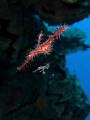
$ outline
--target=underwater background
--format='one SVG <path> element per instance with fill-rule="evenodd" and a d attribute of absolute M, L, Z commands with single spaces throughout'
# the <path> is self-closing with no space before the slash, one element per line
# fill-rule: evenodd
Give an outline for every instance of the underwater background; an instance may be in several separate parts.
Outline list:
<path fill-rule="evenodd" d="M 0 0 L 0 120 L 90 120 L 90 61 L 90 0 Z"/>

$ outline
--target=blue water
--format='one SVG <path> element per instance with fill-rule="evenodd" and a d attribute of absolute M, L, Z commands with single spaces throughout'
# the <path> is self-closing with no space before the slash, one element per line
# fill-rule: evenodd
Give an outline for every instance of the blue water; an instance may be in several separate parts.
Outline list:
<path fill-rule="evenodd" d="M 74 75 L 78 76 L 77 77 L 80 81 L 81 86 L 88 98 L 90 104 L 90 49 L 86 50 L 88 51 L 79 51 L 72 54 L 66 55 L 66 68 L 68 68 L 68 69 L 70 73 L 70 74 Z M 85 43 L 89 44 L 90 46 L 90 15 L 89 18 L 85 18 L 85 19 L 79 22 L 75 23 L 69 27 L 72 28 L 76 27 L 82 30 L 87 34 L 87 38 L 85 39 Z M 90 120 L 90 113 L 87 118 L 86 119 L 86 120 Z"/>

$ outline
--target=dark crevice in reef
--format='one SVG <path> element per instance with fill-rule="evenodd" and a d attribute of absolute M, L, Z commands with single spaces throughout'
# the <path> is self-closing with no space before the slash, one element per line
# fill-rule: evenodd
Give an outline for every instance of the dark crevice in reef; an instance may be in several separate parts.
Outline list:
<path fill-rule="evenodd" d="M 48 11 L 43 5 L 41 11 L 45 13 L 54 15 L 56 14 L 52 11 Z"/>
<path fill-rule="evenodd" d="M 38 93 L 35 99 L 31 102 L 27 102 L 23 105 L 22 105 L 17 108 L 12 110 L 7 113 L 6 112 L 6 116 L 10 116 L 9 115 L 14 113 L 25 107 L 26 105 L 30 105 L 34 104 L 37 99 L 39 95 L 39 93 Z M 36 90 L 35 89 L 35 91 L 36 91 Z"/>
<path fill-rule="evenodd" d="M 10 20 L 1 19 L 0 17 L 0 36 L 7 39 L 17 39 L 18 35 L 16 34 L 9 33 L 7 30 L 7 28 L 9 25 Z"/>

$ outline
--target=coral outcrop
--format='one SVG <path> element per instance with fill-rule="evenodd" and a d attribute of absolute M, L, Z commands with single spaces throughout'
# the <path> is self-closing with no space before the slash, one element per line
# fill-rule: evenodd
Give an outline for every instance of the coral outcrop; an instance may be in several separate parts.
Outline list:
<path fill-rule="evenodd" d="M 50 24 L 56 24 L 54 23 L 58 24 L 63 23 L 71 24 L 78 21 L 82 20 L 84 18 L 89 16 L 90 11 L 89 7 L 90 9 L 89 1 L 87 0 L 48 0 L 50 1 L 46 0 L 35 0 L 30 2 L 33 6 L 36 12 L 36 14 L 39 14 L 42 19 L 43 20 L 49 23 Z"/>

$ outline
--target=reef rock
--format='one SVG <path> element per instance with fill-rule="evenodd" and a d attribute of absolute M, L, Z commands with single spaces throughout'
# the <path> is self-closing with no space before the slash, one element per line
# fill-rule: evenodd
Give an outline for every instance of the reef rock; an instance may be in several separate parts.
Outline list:
<path fill-rule="evenodd" d="M 44 21 L 45 21 L 50 24 L 57 24 L 64 23 L 71 24 L 73 23 L 81 20 L 84 19 L 84 18 L 89 16 L 90 11 L 89 7 L 90 9 L 89 1 L 87 0 L 34 0 L 30 2 L 33 7 L 36 11 L 36 14 L 39 14 L 40 16 L 43 20 Z"/>

